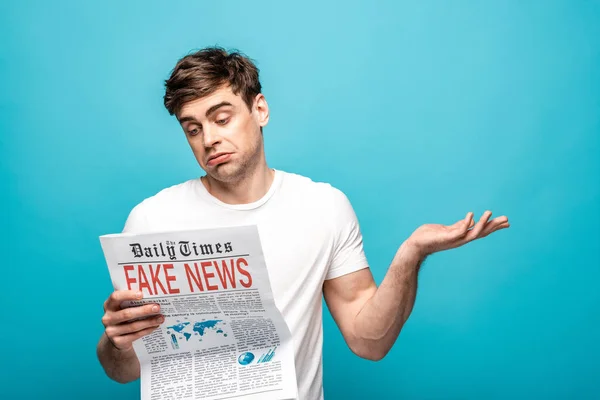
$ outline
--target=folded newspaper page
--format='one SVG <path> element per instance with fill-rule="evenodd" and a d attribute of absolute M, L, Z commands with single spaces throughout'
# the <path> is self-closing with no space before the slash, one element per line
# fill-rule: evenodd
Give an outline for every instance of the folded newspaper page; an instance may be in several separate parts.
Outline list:
<path fill-rule="evenodd" d="M 256 226 L 237 227 L 148 234 L 117 234 L 100 236 L 100 240 L 115 290 L 139 290 L 144 293 L 143 299 L 124 303 L 123 307 L 137 306 L 150 303 L 159 303 L 165 322 L 152 333 L 135 341 L 133 345 L 141 365 L 141 400 L 176 399 L 257 399 L 266 400 L 297 398 L 297 388 L 293 346 L 290 332 L 281 314 L 275 305 L 258 232 Z"/>

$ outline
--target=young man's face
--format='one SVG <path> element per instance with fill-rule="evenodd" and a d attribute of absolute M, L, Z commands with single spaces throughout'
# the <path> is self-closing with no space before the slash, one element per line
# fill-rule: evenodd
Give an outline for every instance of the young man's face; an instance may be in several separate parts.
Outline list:
<path fill-rule="evenodd" d="M 269 115 L 268 106 L 262 94 L 257 95 L 250 110 L 239 94 L 235 95 L 227 85 L 219 89 L 208 96 L 184 104 L 177 117 L 186 135 L 187 139 L 198 162 L 208 175 L 217 180 L 224 182 L 235 182 L 254 170 L 255 166 L 264 159 L 261 128 L 268 123 Z"/>

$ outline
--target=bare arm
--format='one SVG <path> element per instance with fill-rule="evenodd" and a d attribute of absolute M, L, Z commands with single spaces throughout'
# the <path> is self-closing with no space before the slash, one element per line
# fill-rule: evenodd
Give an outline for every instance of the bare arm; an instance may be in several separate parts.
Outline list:
<path fill-rule="evenodd" d="M 417 287 L 417 278 L 420 265 L 429 254 L 461 246 L 475 239 L 484 237 L 495 231 L 509 226 L 506 216 L 487 221 L 492 213 L 486 212 L 475 226 L 470 212 L 465 218 L 450 226 L 431 224 L 421 226 L 400 247 L 395 256 L 381 285 L 377 287 L 369 270 L 365 269 L 325 282 L 323 289 L 326 302 L 348 345 L 352 351 L 361 357 L 373 360 L 380 360 L 389 352 L 413 308 Z"/>
<path fill-rule="evenodd" d="M 160 315 L 156 315 L 160 309 L 157 304 L 151 304 L 123 309 L 120 306 L 123 301 L 141 299 L 141 294 L 134 291 L 114 291 L 104 304 L 105 312 L 102 321 L 105 327 L 105 331 L 97 346 L 97 356 L 107 375 L 112 379 L 121 383 L 132 382 L 140 377 L 140 364 L 132 346 L 133 341 L 149 334 L 155 330 L 165 319 Z M 138 318 L 146 318 L 146 319 L 130 322 Z"/>
<path fill-rule="evenodd" d="M 103 334 L 97 346 L 97 356 L 107 375 L 112 379 L 120 383 L 127 383 L 135 380 L 140 377 L 140 365 L 137 357 L 133 349 L 121 350 L 115 347 L 110 341 L 107 336 Z"/>
<path fill-rule="evenodd" d="M 324 287 L 324 294 L 326 302 L 346 341 L 351 350 L 360 357 L 372 360 L 380 360 L 385 356 L 394 343 L 413 308 L 416 295 L 418 269 L 422 259 L 404 243 L 396 255 L 381 285 L 377 288 L 369 269 L 365 269 L 325 282 Z"/>

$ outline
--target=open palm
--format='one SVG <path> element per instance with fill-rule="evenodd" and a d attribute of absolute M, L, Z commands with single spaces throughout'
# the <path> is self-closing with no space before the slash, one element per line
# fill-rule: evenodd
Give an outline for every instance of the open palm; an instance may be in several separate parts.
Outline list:
<path fill-rule="evenodd" d="M 494 232 L 509 227 L 508 218 L 504 216 L 499 217 L 489 220 L 492 214 L 491 211 L 486 211 L 475 225 L 473 218 L 473 213 L 469 212 L 465 218 L 456 222 L 452 225 L 432 224 L 425 224 L 416 229 L 410 237 L 409 240 L 422 254 L 426 255 L 458 247 L 477 239 L 485 237 Z"/>

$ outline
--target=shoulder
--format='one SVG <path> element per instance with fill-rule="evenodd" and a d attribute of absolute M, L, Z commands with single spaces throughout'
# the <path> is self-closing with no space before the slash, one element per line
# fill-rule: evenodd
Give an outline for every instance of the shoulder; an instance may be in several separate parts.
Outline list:
<path fill-rule="evenodd" d="M 282 171 L 284 177 L 282 186 L 284 191 L 300 197 L 306 200 L 337 202 L 347 197 L 341 190 L 329 183 L 325 182 L 316 181 L 308 177 L 294 173 Z"/>
<path fill-rule="evenodd" d="M 167 213 L 171 210 L 175 210 L 184 205 L 189 198 L 193 195 L 196 189 L 196 184 L 200 181 L 197 179 L 193 179 L 165 188 L 153 195 L 144 199 L 132 208 L 129 214 L 125 225 L 124 232 L 140 232 L 148 229 L 148 217 Z"/>
<path fill-rule="evenodd" d="M 343 191 L 332 184 L 327 182 L 316 181 L 306 176 L 288 172 L 283 172 L 284 176 L 282 187 L 283 191 L 288 197 L 292 197 L 303 205 L 315 210 L 319 209 L 324 211 L 327 217 L 346 213 L 348 209 L 352 209 L 349 199 Z"/>
<path fill-rule="evenodd" d="M 151 196 L 145 199 L 135 207 L 145 211 L 159 211 L 167 207 L 177 206 L 186 201 L 193 195 L 197 189 L 196 185 L 200 181 L 197 179 L 192 179 L 163 189 Z"/>

